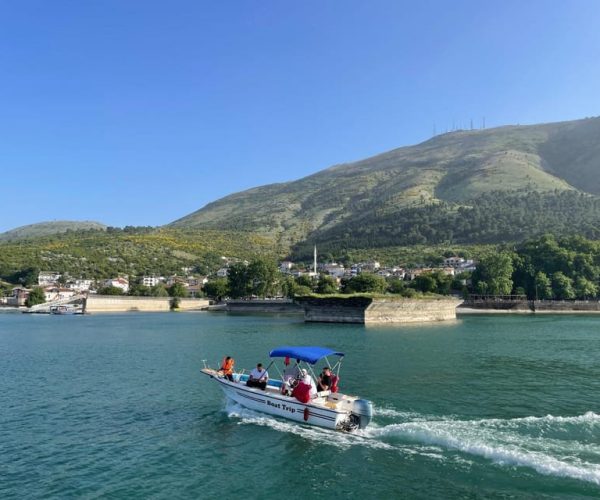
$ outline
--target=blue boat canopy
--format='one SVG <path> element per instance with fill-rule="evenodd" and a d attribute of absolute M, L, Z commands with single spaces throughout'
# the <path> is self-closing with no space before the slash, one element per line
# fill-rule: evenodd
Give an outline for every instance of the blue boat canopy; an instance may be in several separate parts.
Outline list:
<path fill-rule="evenodd" d="M 309 363 L 314 364 L 324 357 L 331 355 L 344 356 L 344 353 L 338 352 L 328 348 L 313 346 L 283 346 L 272 350 L 269 354 L 270 358 L 279 357 L 288 357 L 301 360 Z"/>

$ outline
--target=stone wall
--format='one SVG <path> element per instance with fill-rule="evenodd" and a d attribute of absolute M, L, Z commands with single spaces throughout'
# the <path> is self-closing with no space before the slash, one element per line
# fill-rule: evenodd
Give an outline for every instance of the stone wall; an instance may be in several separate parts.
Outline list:
<path fill-rule="evenodd" d="M 170 311 L 170 297 L 141 297 L 127 296 L 89 295 L 86 301 L 85 309 L 85 313 L 110 312 L 143 311 Z M 209 301 L 204 299 L 181 298 L 179 301 L 179 311 L 202 310 L 208 308 Z"/>
<path fill-rule="evenodd" d="M 459 314 L 483 313 L 487 314 L 498 313 L 545 313 L 549 314 L 556 313 L 573 314 L 600 313 L 600 301 L 595 300 L 497 300 L 488 300 L 466 301 L 457 309 Z"/>
<path fill-rule="evenodd" d="M 312 322 L 355 323 L 363 324 L 380 323 L 408 323 L 442 321 L 456 319 L 456 307 L 460 304 L 459 300 L 450 298 L 430 299 L 402 299 L 398 298 L 388 299 L 363 297 L 333 298 L 301 298 L 297 301 L 304 307 L 305 321 Z"/>
<path fill-rule="evenodd" d="M 274 313 L 297 314 L 302 314 L 303 310 L 301 306 L 297 304 L 291 299 L 276 299 L 272 300 L 230 300 L 225 303 L 225 306 L 222 310 L 229 312 L 244 313 Z"/>
<path fill-rule="evenodd" d="M 565 301 L 553 300 L 540 300 L 538 301 L 533 301 L 533 308 L 536 313 L 600 313 L 600 301 L 596 300 L 591 300 L 587 301 L 583 300 L 569 300 Z"/>
<path fill-rule="evenodd" d="M 462 301 L 451 298 L 444 298 L 442 299 L 409 299 L 399 300 L 375 299 L 372 303 L 366 310 L 365 323 L 401 323 L 432 322 L 452 320 L 456 319 L 456 308 Z"/>

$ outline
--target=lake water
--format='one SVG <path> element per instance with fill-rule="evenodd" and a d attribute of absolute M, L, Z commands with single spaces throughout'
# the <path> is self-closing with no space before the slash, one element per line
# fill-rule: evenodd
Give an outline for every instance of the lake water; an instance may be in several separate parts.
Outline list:
<path fill-rule="evenodd" d="M 0 314 L 0 498 L 309 498 L 600 498 L 600 317 L 572 316 L 469 317 L 449 324 L 391 327 L 309 324 L 292 317 L 238 316 L 214 313 L 122 314 L 118 315 L 64 316 Z M 346 434 L 297 424 L 249 411 L 227 402 L 218 386 L 198 372 L 204 358 L 214 366 L 226 353 L 235 357 L 237 367 L 251 367 L 258 361 L 266 362 L 269 349 L 285 344 L 331 346 L 347 353 L 341 375 L 341 391 L 371 399 L 375 406 L 374 425 L 358 434 Z"/>

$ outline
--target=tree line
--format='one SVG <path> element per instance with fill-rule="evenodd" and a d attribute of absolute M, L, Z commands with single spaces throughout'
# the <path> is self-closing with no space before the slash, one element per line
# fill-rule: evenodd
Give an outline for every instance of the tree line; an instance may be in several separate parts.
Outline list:
<path fill-rule="evenodd" d="M 580 236 L 557 238 L 552 235 L 545 235 L 539 238 L 530 240 L 512 248 L 505 248 L 498 252 L 490 253 L 481 258 L 472 277 L 472 290 L 476 293 L 499 295 L 516 294 L 525 296 L 529 299 L 556 299 L 560 300 L 583 299 L 594 299 L 599 297 L 600 263 L 600 242 L 589 240 Z"/>
<path fill-rule="evenodd" d="M 375 208 L 366 210 L 358 217 L 350 218 L 326 231 L 316 231 L 294 246 L 291 253 L 293 260 L 301 260 L 310 258 L 313 242 L 318 242 L 320 251 L 330 253 L 338 259 L 353 249 L 372 249 L 399 246 L 454 244 L 496 244 L 521 241 L 542 236 L 551 228 L 553 233 L 561 236 L 578 235 L 594 239 L 600 237 L 600 198 L 573 191 L 556 191 L 545 193 L 522 190 L 509 192 L 493 191 L 458 204 L 443 202 L 435 204 L 413 206 L 387 213 Z"/>

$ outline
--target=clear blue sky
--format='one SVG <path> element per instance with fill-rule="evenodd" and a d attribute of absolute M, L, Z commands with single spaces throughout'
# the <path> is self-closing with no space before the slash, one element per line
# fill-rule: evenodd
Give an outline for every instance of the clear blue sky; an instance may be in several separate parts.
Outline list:
<path fill-rule="evenodd" d="M 471 118 L 478 126 L 485 115 L 487 126 L 567 120 L 600 114 L 600 0 L 399 1 L 276 1 L 30 0 L 0 0 L 0 176 L 2 199 L 0 231 L 43 220 L 96 220 L 111 225 L 162 225 L 187 214 L 226 194 L 263 184 L 296 179 L 334 164 L 354 160 L 429 138 L 435 122 L 438 132 L 454 123 L 468 127 Z"/>

